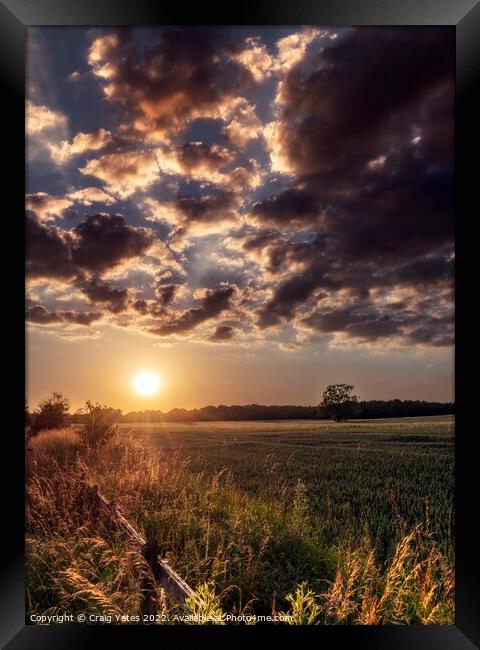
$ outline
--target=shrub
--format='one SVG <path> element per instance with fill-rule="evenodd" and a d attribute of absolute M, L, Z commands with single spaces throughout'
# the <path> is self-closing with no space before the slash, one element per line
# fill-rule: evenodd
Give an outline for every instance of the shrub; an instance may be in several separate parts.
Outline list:
<path fill-rule="evenodd" d="M 33 433 L 36 433 L 42 430 L 57 429 L 63 428 L 66 422 L 70 405 L 69 400 L 60 393 L 53 392 L 51 396 L 41 401 L 38 408 L 33 414 L 30 422 Z"/>
<path fill-rule="evenodd" d="M 79 430 L 79 435 L 86 445 L 90 447 L 95 447 L 105 443 L 114 436 L 116 432 L 116 428 L 108 418 L 108 411 L 107 407 L 98 403 L 94 403 L 87 399 L 84 415 L 86 416 L 86 422 Z"/>

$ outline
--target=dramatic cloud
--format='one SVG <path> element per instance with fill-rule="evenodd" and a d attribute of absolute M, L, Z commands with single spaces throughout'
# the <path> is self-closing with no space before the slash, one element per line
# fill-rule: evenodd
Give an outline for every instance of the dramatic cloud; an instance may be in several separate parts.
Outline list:
<path fill-rule="evenodd" d="M 42 132 L 66 127 L 68 122 L 66 116 L 44 105 L 37 105 L 27 100 L 26 105 L 26 130 L 28 135 L 36 135 Z"/>
<path fill-rule="evenodd" d="M 73 200 L 67 197 L 59 197 L 51 196 L 43 192 L 38 192 L 38 193 L 26 195 L 26 209 L 32 212 L 42 221 L 53 221 L 58 218 L 62 218 L 64 211 L 73 205 Z"/>
<path fill-rule="evenodd" d="M 133 126 L 135 130 L 144 134 L 147 139 L 168 142 L 172 136 L 183 130 L 192 120 L 200 118 L 222 118 L 232 101 L 253 82 L 252 73 L 232 57 L 240 47 L 227 29 L 218 30 L 205 28 L 172 27 L 161 29 L 148 45 L 140 50 L 130 30 L 118 30 L 95 39 L 90 47 L 88 59 L 94 73 L 104 84 L 103 89 L 107 100 L 133 112 L 135 116 Z"/>
<path fill-rule="evenodd" d="M 288 188 L 280 193 L 254 204 L 250 213 L 252 222 L 260 226 L 282 225 L 293 228 L 306 224 L 309 225 L 315 224 L 319 216 L 320 208 L 318 202 L 313 195 L 305 191 L 294 188 Z"/>
<path fill-rule="evenodd" d="M 91 187 L 87 187 L 69 193 L 64 196 L 53 196 L 43 192 L 39 192 L 32 194 L 27 194 L 25 204 L 26 210 L 34 213 L 40 221 L 52 221 L 63 218 L 67 210 L 76 203 L 86 206 L 90 206 L 94 203 L 100 203 L 108 206 L 116 201 L 115 199 L 99 188 Z"/>
<path fill-rule="evenodd" d="M 107 191 L 122 198 L 127 198 L 138 190 L 144 190 L 157 180 L 159 175 L 159 169 L 157 157 L 153 152 L 131 151 L 107 154 L 95 159 L 89 160 L 80 172 L 85 175 L 93 176 L 105 182 Z"/>
<path fill-rule="evenodd" d="M 273 340 L 285 350 L 311 345 L 443 346 L 453 341 L 453 145 L 454 33 L 451 28 L 426 27 L 252 29 L 168 27 L 149 30 L 124 28 L 97 31 L 88 49 L 85 83 L 70 85 L 70 94 L 90 85 L 104 94 L 98 120 L 80 120 L 74 108 L 69 119 L 55 107 L 70 105 L 66 100 L 49 108 L 40 93 L 27 103 L 27 124 L 33 152 L 42 150 L 36 170 L 38 179 L 27 197 L 27 270 L 37 288 L 44 279 L 65 287 L 65 309 L 59 310 L 50 288 L 41 289 L 29 316 L 39 324 L 73 323 L 82 300 L 109 318 L 105 321 L 163 337 L 187 336 L 215 342 L 244 338 L 259 343 Z M 112 204 L 129 219 L 107 213 Z M 82 216 L 91 204 L 93 216 Z M 76 134 L 68 132 L 68 124 L 75 125 Z"/>
<path fill-rule="evenodd" d="M 94 203 L 102 203 L 108 206 L 115 202 L 115 198 L 111 196 L 101 189 L 94 187 L 85 187 L 71 192 L 67 195 L 70 200 L 80 203 L 86 206 L 90 206 Z"/>
<path fill-rule="evenodd" d="M 145 228 L 128 225 L 123 217 L 118 215 L 99 214 L 90 217 L 70 231 L 43 224 L 33 217 L 27 217 L 27 272 L 30 277 L 55 278 L 69 278 L 88 272 L 99 274 L 146 252 L 153 240 L 153 233 Z"/>
<path fill-rule="evenodd" d="M 65 279 L 73 276 L 75 272 L 71 257 L 71 252 L 74 242 L 72 234 L 54 226 L 48 226 L 43 224 L 35 218 L 27 215 L 26 269 L 29 278 L 54 278 Z"/>
<path fill-rule="evenodd" d="M 178 174 L 194 180 L 204 180 L 214 183 L 223 183 L 226 177 L 220 171 L 232 162 L 236 157 L 235 153 L 228 149 L 215 144 L 210 145 L 200 142 L 189 142 L 175 147 L 166 147 L 156 150 L 159 167 L 163 172 L 171 174 Z"/>
<path fill-rule="evenodd" d="M 59 312 L 61 318 L 70 323 L 86 326 L 90 326 L 94 322 L 102 318 L 102 314 L 99 312 L 83 312 L 67 311 Z"/>
<path fill-rule="evenodd" d="M 154 327 L 149 328 L 150 333 L 160 336 L 167 336 L 173 334 L 186 334 L 204 322 L 215 318 L 227 310 L 230 306 L 230 301 L 235 291 L 235 287 L 226 285 L 214 289 L 206 291 L 199 307 L 191 308 L 176 315 L 173 319 Z"/>
<path fill-rule="evenodd" d="M 26 100 L 26 107 L 25 123 L 27 136 L 26 143 L 26 148 L 27 160 L 29 163 L 40 162 L 44 164 L 48 164 L 53 160 L 52 155 L 52 151 L 64 140 L 68 137 L 68 118 L 63 113 L 43 104 Z"/>
<path fill-rule="evenodd" d="M 292 272 L 301 270 L 314 261 L 325 247 L 325 238 L 320 235 L 308 233 L 307 239 L 295 239 L 296 235 L 292 234 L 286 235 L 277 230 L 269 229 L 261 229 L 237 241 L 231 240 L 227 243 L 235 249 L 239 247 L 263 268 L 268 275 L 273 275 L 286 271 Z"/>
<path fill-rule="evenodd" d="M 264 44 L 262 44 L 259 37 L 248 37 L 245 42 L 245 48 L 233 56 L 232 59 L 240 63 L 250 71 L 256 82 L 261 82 L 272 74 L 275 64 L 275 60 L 269 53 Z"/>
<path fill-rule="evenodd" d="M 98 278 L 92 278 L 91 280 L 79 283 L 79 287 L 92 303 L 102 304 L 105 309 L 113 313 L 118 313 L 125 310 L 128 300 L 128 290 L 125 288 L 118 288 L 110 285 L 109 283 L 100 281 Z"/>
<path fill-rule="evenodd" d="M 454 44 L 450 31 L 436 28 L 393 28 L 371 29 L 350 29 L 310 60 L 306 71 L 294 67 L 282 83 L 277 98 L 280 110 L 280 120 L 272 124 L 267 132 L 267 137 L 272 153 L 272 163 L 275 170 L 301 174 L 324 173 L 332 172 L 342 173 L 355 167 L 357 172 L 369 161 L 385 154 L 392 146 L 415 136 L 414 130 L 428 127 L 432 113 L 437 120 L 446 117 L 442 108 L 438 107 L 438 101 L 451 103 L 454 71 Z M 449 148 L 448 136 L 444 144 Z"/>
<path fill-rule="evenodd" d="M 399 310 L 378 309 L 371 301 L 335 309 L 324 312 L 318 310 L 314 311 L 301 322 L 317 332 L 326 334 L 339 333 L 348 338 L 358 339 L 363 342 L 369 342 L 393 337 L 397 337 L 404 343 L 420 343 L 436 346 L 448 345 L 452 341 L 453 331 L 453 323 L 450 316 L 444 316 L 440 317 L 425 315 L 419 311 Z"/>
<path fill-rule="evenodd" d="M 59 164 L 63 164 L 68 161 L 71 157 L 90 151 L 96 151 L 101 149 L 111 142 L 113 136 L 109 131 L 102 128 L 99 128 L 90 133 L 78 132 L 71 142 L 64 141 L 57 145 L 51 145 L 51 154 L 54 161 Z"/>
<path fill-rule="evenodd" d="M 48 325 L 61 322 L 79 325 L 88 326 L 102 318 L 102 314 L 98 312 L 61 311 L 50 310 L 39 304 L 27 306 L 26 313 L 26 320 L 39 325 Z"/>
<path fill-rule="evenodd" d="M 147 250 L 153 241 L 153 234 L 150 230 L 141 227 L 128 225 L 124 217 L 117 215 L 99 214 L 90 217 L 84 222 L 74 228 L 75 244 L 71 251 L 74 264 L 83 269 L 100 273 L 119 264 L 124 261 L 141 255 Z"/>
<path fill-rule="evenodd" d="M 307 48 L 314 39 L 326 36 L 328 32 L 312 28 L 306 28 L 300 32 L 294 33 L 278 40 L 276 45 L 278 51 L 276 59 L 276 66 L 282 72 L 287 72 L 302 60 L 305 55 Z"/>
<path fill-rule="evenodd" d="M 333 295 L 346 290 L 345 297 L 356 295 L 361 301 L 373 289 L 393 290 L 396 286 L 409 285 L 415 293 L 421 286 L 450 286 L 452 281 L 453 202 L 452 165 L 453 42 L 449 30 L 427 29 L 349 30 L 315 55 L 310 55 L 303 66 L 294 67 L 280 84 L 276 98 L 280 117 L 264 130 L 273 169 L 292 177 L 291 187 L 253 204 L 249 218 L 255 226 L 308 229 L 317 234 L 317 250 L 303 243 L 301 257 L 309 262 L 299 273 L 295 272 L 274 287 L 270 300 L 259 311 L 259 325 L 266 328 L 292 319 L 306 310 L 319 295 Z M 340 332 L 347 336 L 367 340 L 399 336 L 413 341 L 409 328 L 411 324 L 376 311 L 374 305 L 364 313 L 363 303 L 331 309 L 326 303 L 301 322 L 321 332 Z M 273 260 L 287 260 L 284 239 L 266 231 L 244 241 L 244 247 L 254 252 L 269 272 L 284 269 Z M 420 329 L 425 344 L 429 330 L 432 344 L 437 345 L 440 340 L 434 328 L 442 321 L 431 317 Z"/>
<path fill-rule="evenodd" d="M 179 289 L 179 285 L 171 284 L 161 285 L 156 288 L 156 293 L 158 300 L 162 306 L 166 306 L 173 302 L 177 293 Z"/>
<path fill-rule="evenodd" d="M 215 342 L 220 342 L 227 341 L 233 338 L 235 333 L 233 327 L 226 325 L 219 325 L 214 332 L 209 338 L 210 341 Z"/>
<path fill-rule="evenodd" d="M 42 305 L 36 304 L 38 305 L 29 306 L 26 310 L 25 316 L 27 321 L 39 324 L 49 324 L 61 321 L 61 317 L 55 312 L 49 310 Z"/>
<path fill-rule="evenodd" d="M 263 133 L 263 124 L 256 115 L 254 106 L 243 98 L 239 98 L 232 102 L 224 118 L 228 122 L 222 132 L 231 143 L 241 149 L 245 147 L 249 141 L 257 138 Z"/>
<path fill-rule="evenodd" d="M 164 203 L 148 200 L 146 204 L 150 207 L 151 211 L 149 219 L 153 221 L 164 221 L 176 227 L 175 234 L 180 235 L 187 231 L 194 231 L 198 234 L 202 234 L 219 231 L 225 224 L 238 222 L 238 209 L 240 201 L 236 193 L 226 190 L 220 190 L 215 193 L 196 197 L 185 195 L 180 195 L 173 201 Z"/>

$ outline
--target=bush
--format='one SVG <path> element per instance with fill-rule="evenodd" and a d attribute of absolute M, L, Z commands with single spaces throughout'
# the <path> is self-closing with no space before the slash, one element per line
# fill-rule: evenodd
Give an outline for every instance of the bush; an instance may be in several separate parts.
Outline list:
<path fill-rule="evenodd" d="M 117 430 L 108 417 L 109 409 L 105 406 L 98 403 L 94 403 L 88 400 L 84 410 L 84 414 L 86 418 L 86 422 L 79 430 L 79 435 L 86 445 L 90 447 L 97 447 L 98 445 L 106 443 L 109 439 L 113 437 Z"/>
<path fill-rule="evenodd" d="M 59 429 L 65 426 L 70 406 L 69 400 L 60 393 L 53 392 L 51 396 L 41 401 L 38 408 L 33 414 L 31 418 L 31 427 L 33 434 L 42 430 Z"/>

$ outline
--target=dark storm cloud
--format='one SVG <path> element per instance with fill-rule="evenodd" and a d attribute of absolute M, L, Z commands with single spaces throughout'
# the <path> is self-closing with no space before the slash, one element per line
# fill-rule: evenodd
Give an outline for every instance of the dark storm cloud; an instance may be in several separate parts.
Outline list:
<path fill-rule="evenodd" d="M 63 322 L 87 326 L 90 326 L 95 321 L 101 319 L 102 314 L 98 312 L 82 312 L 70 310 L 51 310 L 39 304 L 34 304 L 27 307 L 26 312 L 26 320 L 36 324 L 49 324 Z"/>
<path fill-rule="evenodd" d="M 127 225 L 125 218 L 119 215 L 99 214 L 90 217 L 73 230 L 77 238 L 76 244 L 72 250 L 72 261 L 81 268 L 96 272 L 102 272 L 119 264 L 123 261 L 140 255 L 146 251 L 153 242 L 153 234 L 150 230 L 137 226 Z"/>
<path fill-rule="evenodd" d="M 41 324 L 48 324 L 61 321 L 62 320 L 58 314 L 54 310 L 49 310 L 42 305 L 38 304 L 27 307 L 26 312 L 26 320 L 34 323 Z"/>
<path fill-rule="evenodd" d="M 132 306 L 135 311 L 142 316 L 149 316 L 155 318 L 160 318 L 167 317 L 169 313 L 168 307 L 174 302 L 181 288 L 181 285 L 173 284 L 157 284 L 157 288 L 155 290 L 155 299 L 138 299 L 133 302 Z"/>
<path fill-rule="evenodd" d="M 144 299 L 138 299 L 132 305 L 133 309 L 143 316 L 147 315 L 151 313 L 151 309 L 149 301 L 148 301 Z"/>
<path fill-rule="evenodd" d="M 180 285 L 171 284 L 169 285 L 162 285 L 158 286 L 155 293 L 156 293 L 158 300 L 162 306 L 166 306 L 173 302 L 178 291 Z"/>
<path fill-rule="evenodd" d="M 344 258 L 356 257 L 410 256 L 425 252 L 452 239 L 453 87 L 454 43 L 452 30 L 435 28 L 362 29 L 350 30 L 331 45 L 309 60 L 307 68 L 295 67 L 287 77 L 280 93 L 282 119 L 277 122 L 270 140 L 272 159 L 280 168 L 297 175 L 296 184 L 301 180 L 301 189 L 296 190 L 285 214 L 276 215 L 274 208 L 282 195 L 267 198 L 258 205 L 259 219 L 264 214 L 279 225 L 288 223 L 288 211 L 295 225 L 301 206 L 318 204 L 318 210 L 302 210 L 305 223 L 315 224 L 321 215 L 321 226 L 336 244 L 337 254 Z"/>
<path fill-rule="evenodd" d="M 260 250 L 279 240 L 280 236 L 280 232 L 276 230 L 267 230 L 266 229 L 257 231 L 253 234 L 246 237 L 243 241 L 242 246 L 245 251 Z"/>
<path fill-rule="evenodd" d="M 447 346 L 452 344 L 454 339 L 454 322 L 451 316 L 440 318 L 434 316 L 421 319 L 417 327 L 412 328 L 408 333 L 407 342 L 413 344 L 431 345 L 437 347 Z"/>
<path fill-rule="evenodd" d="M 295 269 L 274 286 L 271 299 L 257 311 L 261 328 L 293 320 L 320 292 L 333 293 L 346 289 L 348 297 L 357 299 L 357 307 L 348 305 L 332 311 L 327 305 L 303 322 L 319 331 L 345 332 L 348 336 L 369 340 L 397 335 L 433 345 L 445 344 L 449 336 L 438 337 L 436 318 L 413 329 L 413 320 L 407 324 L 387 314 L 360 311 L 371 290 L 387 291 L 397 287 L 410 287 L 414 296 L 423 288 L 448 288 L 453 282 L 453 234 L 452 131 L 454 42 L 451 29 L 366 29 L 352 29 L 316 55 L 308 56 L 288 74 L 278 93 L 280 119 L 266 130 L 274 168 L 292 175 L 291 188 L 256 203 L 250 213 L 255 222 L 284 229 L 304 228 L 316 231 L 322 244 L 314 250 L 306 244 L 298 249 L 305 268 Z M 243 242 L 246 250 L 263 251 L 262 266 L 270 273 L 286 269 L 297 257 L 288 237 L 268 230 Z M 435 299 L 428 309 L 435 310 Z"/>
<path fill-rule="evenodd" d="M 235 287 L 230 285 L 225 285 L 217 288 L 207 290 L 203 298 L 199 307 L 191 308 L 184 311 L 178 314 L 168 322 L 162 323 L 158 326 L 149 328 L 148 332 L 161 336 L 167 336 L 171 334 L 185 334 L 192 330 L 200 324 L 208 320 L 215 318 L 230 307 L 230 301 L 233 296 L 235 291 Z"/>
<path fill-rule="evenodd" d="M 146 218 L 153 229 L 130 225 L 119 215 L 95 214 L 69 230 L 50 223 L 64 214 L 81 190 L 56 197 L 40 192 L 29 198 L 27 267 L 30 277 L 68 281 L 102 311 L 118 314 L 129 309 L 139 328 L 160 336 L 185 335 L 210 320 L 210 342 L 232 339 L 234 328 L 224 324 L 236 288 L 249 291 L 245 309 L 255 314 L 254 328 L 287 327 L 333 337 L 344 335 L 357 341 L 399 341 L 411 345 L 445 346 L 452 340 L 453 264 L 453 121 L 454 31 L 449 28 L 355 28 L 339 31 L 335 38 L 309 38 L 308 45 L 295 47 L 289 66 L 273 59 L 260 42 L 239 55 L 246 42 L 234 30 L 172 27 L 140 32 L 129 29 L 109 30 L 93 40 L 88 53 L 89 64 L 119 122 L 103 148 L 83 162 L 79 172 L 96 177 L 138 219 Z M 39 323 L 72 322 L 81 315 L 38 305 L 29 315 Z M 128 274 L 128 288 L 106 279 L 106 273 L 137 257 L 144 257 L 140 272 Z M 272 79 L 260 92 L 253 76 Z M 264 69 L 253 68 L 259 55 L 266 56 Z M 246 143 L 264 134 L 245 151 Z"/>
<path fill-rule="evenodd" d="M 234 191 L 217 189 L 219 190 L 198 196 L 180 194 L 171 202 L 158 205 L 158 218 L 167 220 L 173 226 L 172 239 L 181 239 L 188 233 L 192 232 L 201 235 L 220 228 L 222 224 L 233 223 L 239 220 L 238 209 L 241 199 Z"/>
<path fill-rule="evenodd" d="M 363 299 L 368 297 L 371 289 L 388 291 L 395 287 L 410 288 L 412 296 L 418 296 L 422 288 L 429 287 L 448 290 L 453 280 L 453 259 L 447 259 L 446 254 L 416 259 L 404 265 L 382 268 L 376 265 L 362 264 L 358 261 L 343 265 L 338 260 L 332 259 L 320 252 L 303 271 L 291 275 L 275 286 L 271 299 L 258 310 L 258 323 L 261 328 L 277 325 L 283 320 L 290 320 L 295 316 L 297 307 L 301 306 L 315 294 L 317 300 L 328 296 L 329 292 L 348 290 L 351 296 L 356 297 L 361 308 Z M 318 315 L 319 323 L 324 315 L 326 324 L 332 318 L 338 318 L 357 312 L 349 307 L 346 311 L 328 312 L 324 314 L 320 311 Z M 343 329 L 353 335 L 361 330 L 344 326 Z M 435 309 L 435 299 L 423 308 Z M 405 308 L 405 303 L 398 303 L 396 309 Z M 314 325 L 314 321 L 306 321 L 310 325 Z M 449 301 L 454 298 L 450 294 Z M 395 331 L 392 327 L 391 334 Z"/>
<path fill-rule="evenodd" d="M 235 160 L 236 154 L 230 150 L 217 144 L 208 144 L 196 141 L 194 142 L 187 142 L 180 145 L 164 147 L 162 150 L 158 149 L 157 154 L 160 167 L 166 171 L 172 173 L 178 173 L 193 177 L 217 180 L 218 180 L 218 171 Z"/>
<path fill-rule="evenodd" d="M 148 44 L 141 48 L 135 42 L 132 31 L 128 29 L 116 30 L 94 40 L 89 51 L 89 61 L 98 77 L 105 82 L 105 93 L 108 101 L 116 103 L 132 112 L 136 117 L 134 122 L 136 130 L 145 131 L 150 138 L 167 139 L 197 117 L 221 117 L 226 108 L 226 102 L 254 82 L 251 73 L 243 66 L 233 60 L 231 56 L 241 44 L 235 42 L 229 29 L 166 27 L 156 32 Z"/>
<path fill-rule="evenodd" d="M 68 322 L 72 323 L 86 326 L 90 326 L 92 322 L 96 321 L 102 318 L 102 314 L 98 312 L 84 312 L 68 311 L 60 312 L 62 318 Z"/>
<path fill-rule="evenodd" d="M 155 318 L 164 317 L 168 315 L 167 307 L 174 301 L 181 287 L 175 284 L 159 284 L 155 291 L 156 298 L 154 300 L 138 299 L 134 302 L 132 306 L 135 311 L 142 316 L 150 316 Z"/>
<path fill-rule="evenodd" d="M 306 241 L 299 241 L 290 236 L 286 236 L 279 231 L 269 230 L 261 230 L 244 238 L 241 246 L 243 250 L 251 254 L 258 259 L 264 258 L 266 272 L 274 274 L 286 270 L 291 270 L 296 266 L 306 264 L 315 260 L 326 244 L 325 237 L 318 233 L 310 232 Z"/>
<path fill-rule="evenodd" d="M 420 145 L 407 145 L 385 162 L 382 170 L 370 172 L 363 177 L 358 176 L 363 188 L 357 192 L 354 188 L 347 200 L 338 199 L 335 203 L 335 208 L 326 210 L 324 226 L 332 240 L 336 242 L 339 254 L 346 259 L 370 259 L 379 262 L 406 261 L 418 255 L 426 254 L 453 241 L 453 183 L 452 170 L 436 166 L 435 160 L 428 155 L 428 146 Z"/>
<path fill-rule="evenodd" d="M 113 313 L 118 313 L 126 309 L 128 301 L 128 291 L 125 287 L 119 288 L 115 287 L 108 283 L 102 281 L 97 278 L 93 278 L 88 281 L 80 282 L 79 287 L 83 293 L 87 296 L 92 303 L 98 303 L 102 304 L 104 308 Z"/>
<path fill-rule="evenodd" d="M 27 214 L 26 237 L 26 266 L 27 274 L 31 277 L 52 277 L 63 279 L 71 277 L 75 272 L 71 257 L 71 249 L 73 245 L 73 239 L 70 233 L 54 226 L 49 226 L 39 222 L 36 218 L 31 215 Z"/>
<path fill-rule="evenodd" d="M 234 328 L 230 326 L 226 325 L 219 325 L 209 338 L 208 340 L 214 342 L 220 342 L 232 339 L 234 336 Z"/>
<path fill-rule="evenodd" d="M 426 108 L 443 123 L 445 118 L 443 107 L 445 99 L 440 96 L 445 87 L 447 105 L 451 98 L 454 69 L 454 31 L 447 28 L 362 28 L 349 30 L 307 61 L 306 67 L 296 66 L 287 76 L 280 90 L 282 113 L 277 138 L 278 154 L 285 157 L 285 162 L 298 174 L 338 172 L 360 166 L 385 153 L 385 149 L 406 135 L 411 127 L 431 124 L 422 113 Z M 448 128 L 440 136 L 440 143 L 437 150 L 448 149 Z M 438 145 L 434 137 L 431 146 Z"/>
<path fill-rule="evenodd" d="M 181 216 L 183 225 L 194 223 L 208 223 L 223 220 L 232 217 L 232 211 L 238 203 L 235 193 L 228 191 L 220 191 L 214 194 L 201 196 L 202 197 L 181 196 L 176 200 L 175 205 Z"/>
<path fill-rule="evenodd" d="M 401 322 L 393 319 L 387 314 L 382 314 L 376 310 L 372 305 L 359 305 L 347 307 L 331 310 L 324 313 L 320 312 L 315 312 L 302 321 L 316 331 L 323 333 L 341 332 L 345 332 L 350 336 L 356 337 L 368 340 L 373 340 L 398 333 L 400 328 Z"/>
<path fill-rule="evenodd" d="M 416 259 L 406 264 L 395 269 L 384 276 L 382 284 L 386 285 L 391 284 L 400 284 L 416 286 L 423 285 L 435 285 L 444 284 L 448 286 L 452 284 L 454 269 L 454 262 L 453 258 L 448 258 L 444 255 L 434 255 Z"/>
<path fill-rule="evenodd" d="M 329 310 L 315 310 L 301 322 L 316 332 L 324 334 L 343 333 L 349 337 L 368 342 L 395 336 L 400 338 L 404 343 L 429 345 L 438 347 L 452 344 L 453 334 L 453 319 L 449 314 L 441 317 L 426 315 L 420 310 L 399 310 L 388 311 L 388 304 L 385 309 L 378 309 L 372 302 L 365 302 Z"/>
<path fill-rule="evenodd" d="M 261 307 L 258 313 L 259 317 L 258 323 L 261 328 L 279 324 L 281 319 L 290 320 L 293 316 L 295 312 L 295 308 L 306 301 L 312 294 L 320 282 L 311 271 L 302 274 L 291 276 L 286 280 L 275 288 L 271 300 Z"/>
<path fill-rule="evenodd" d="M 66 231 L 53 226 L 44 225 L 32 216 L 27 215 L 27 272 L 30 277 L 37 277 L 65 279 L 78 275 L 82 276 L 84 272 L 101 273 L 145 252 L 153 242 L 153 233 L 146 228 L 128 225 L 123 217 L 118 215 L 101 214 L 91 216 L 70 231 Z"/>
<path fill-rule="evenodd" d="M 287 224 L 290 226 L 303 223 L 310 224 L 317 219 L 319 211 L 319 206 L 317 201 L 313 195 L 306 191 L 294 188 L 288 188 L 280 193 L 254 204 L 251 210 L 251 214 L 253 221 L 259 225 L 276 225 Z"/>

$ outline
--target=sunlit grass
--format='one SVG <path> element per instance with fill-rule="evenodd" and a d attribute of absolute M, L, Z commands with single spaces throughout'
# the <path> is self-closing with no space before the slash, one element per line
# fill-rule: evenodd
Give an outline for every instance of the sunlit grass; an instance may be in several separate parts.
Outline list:
<path fill-rule="evenodd" d="M 345 535 L 332 542 L 328 540 L 327 526 L 313 501 L 308 483 L 298 477 L 291 486 L 271 460 L 273 489 L 252 493 L 229 469 L 196 471 L 184 455 L 155 449 L 138 436 L 117 435 L 97 449 L 86 448 L 71 430 L 38 433 L 28 457 L 27 506 L 27 608 L 29 613 L 81 612 L 114 613 L 139 613 L 138 580 L 143 564 L 139 554 L 129 547 L 123 536 L 106 528 L 100 519 L 91 519 L 78 498 L 82 481 L 76 459 L 81 456 L 104 495 L 116 502 L 126 516 L 146 538 L 157 538 L 162 554 L 197 593 L 191 607 L 193 612 L 213 612 L 220 621 L 225 613 L 262 614 L 285 613 L 293 624 L 451 623 L 453 619 L 453 558 L 440 548 L 434 533 L 426 528 L 426 521 L 409 529 L 390 515 L 398 540 L 388 558 L 381 560 L 367 530 L 361 536 Z M 176 612 L 179 608 L 158 596 L 164 612 Z"/>

